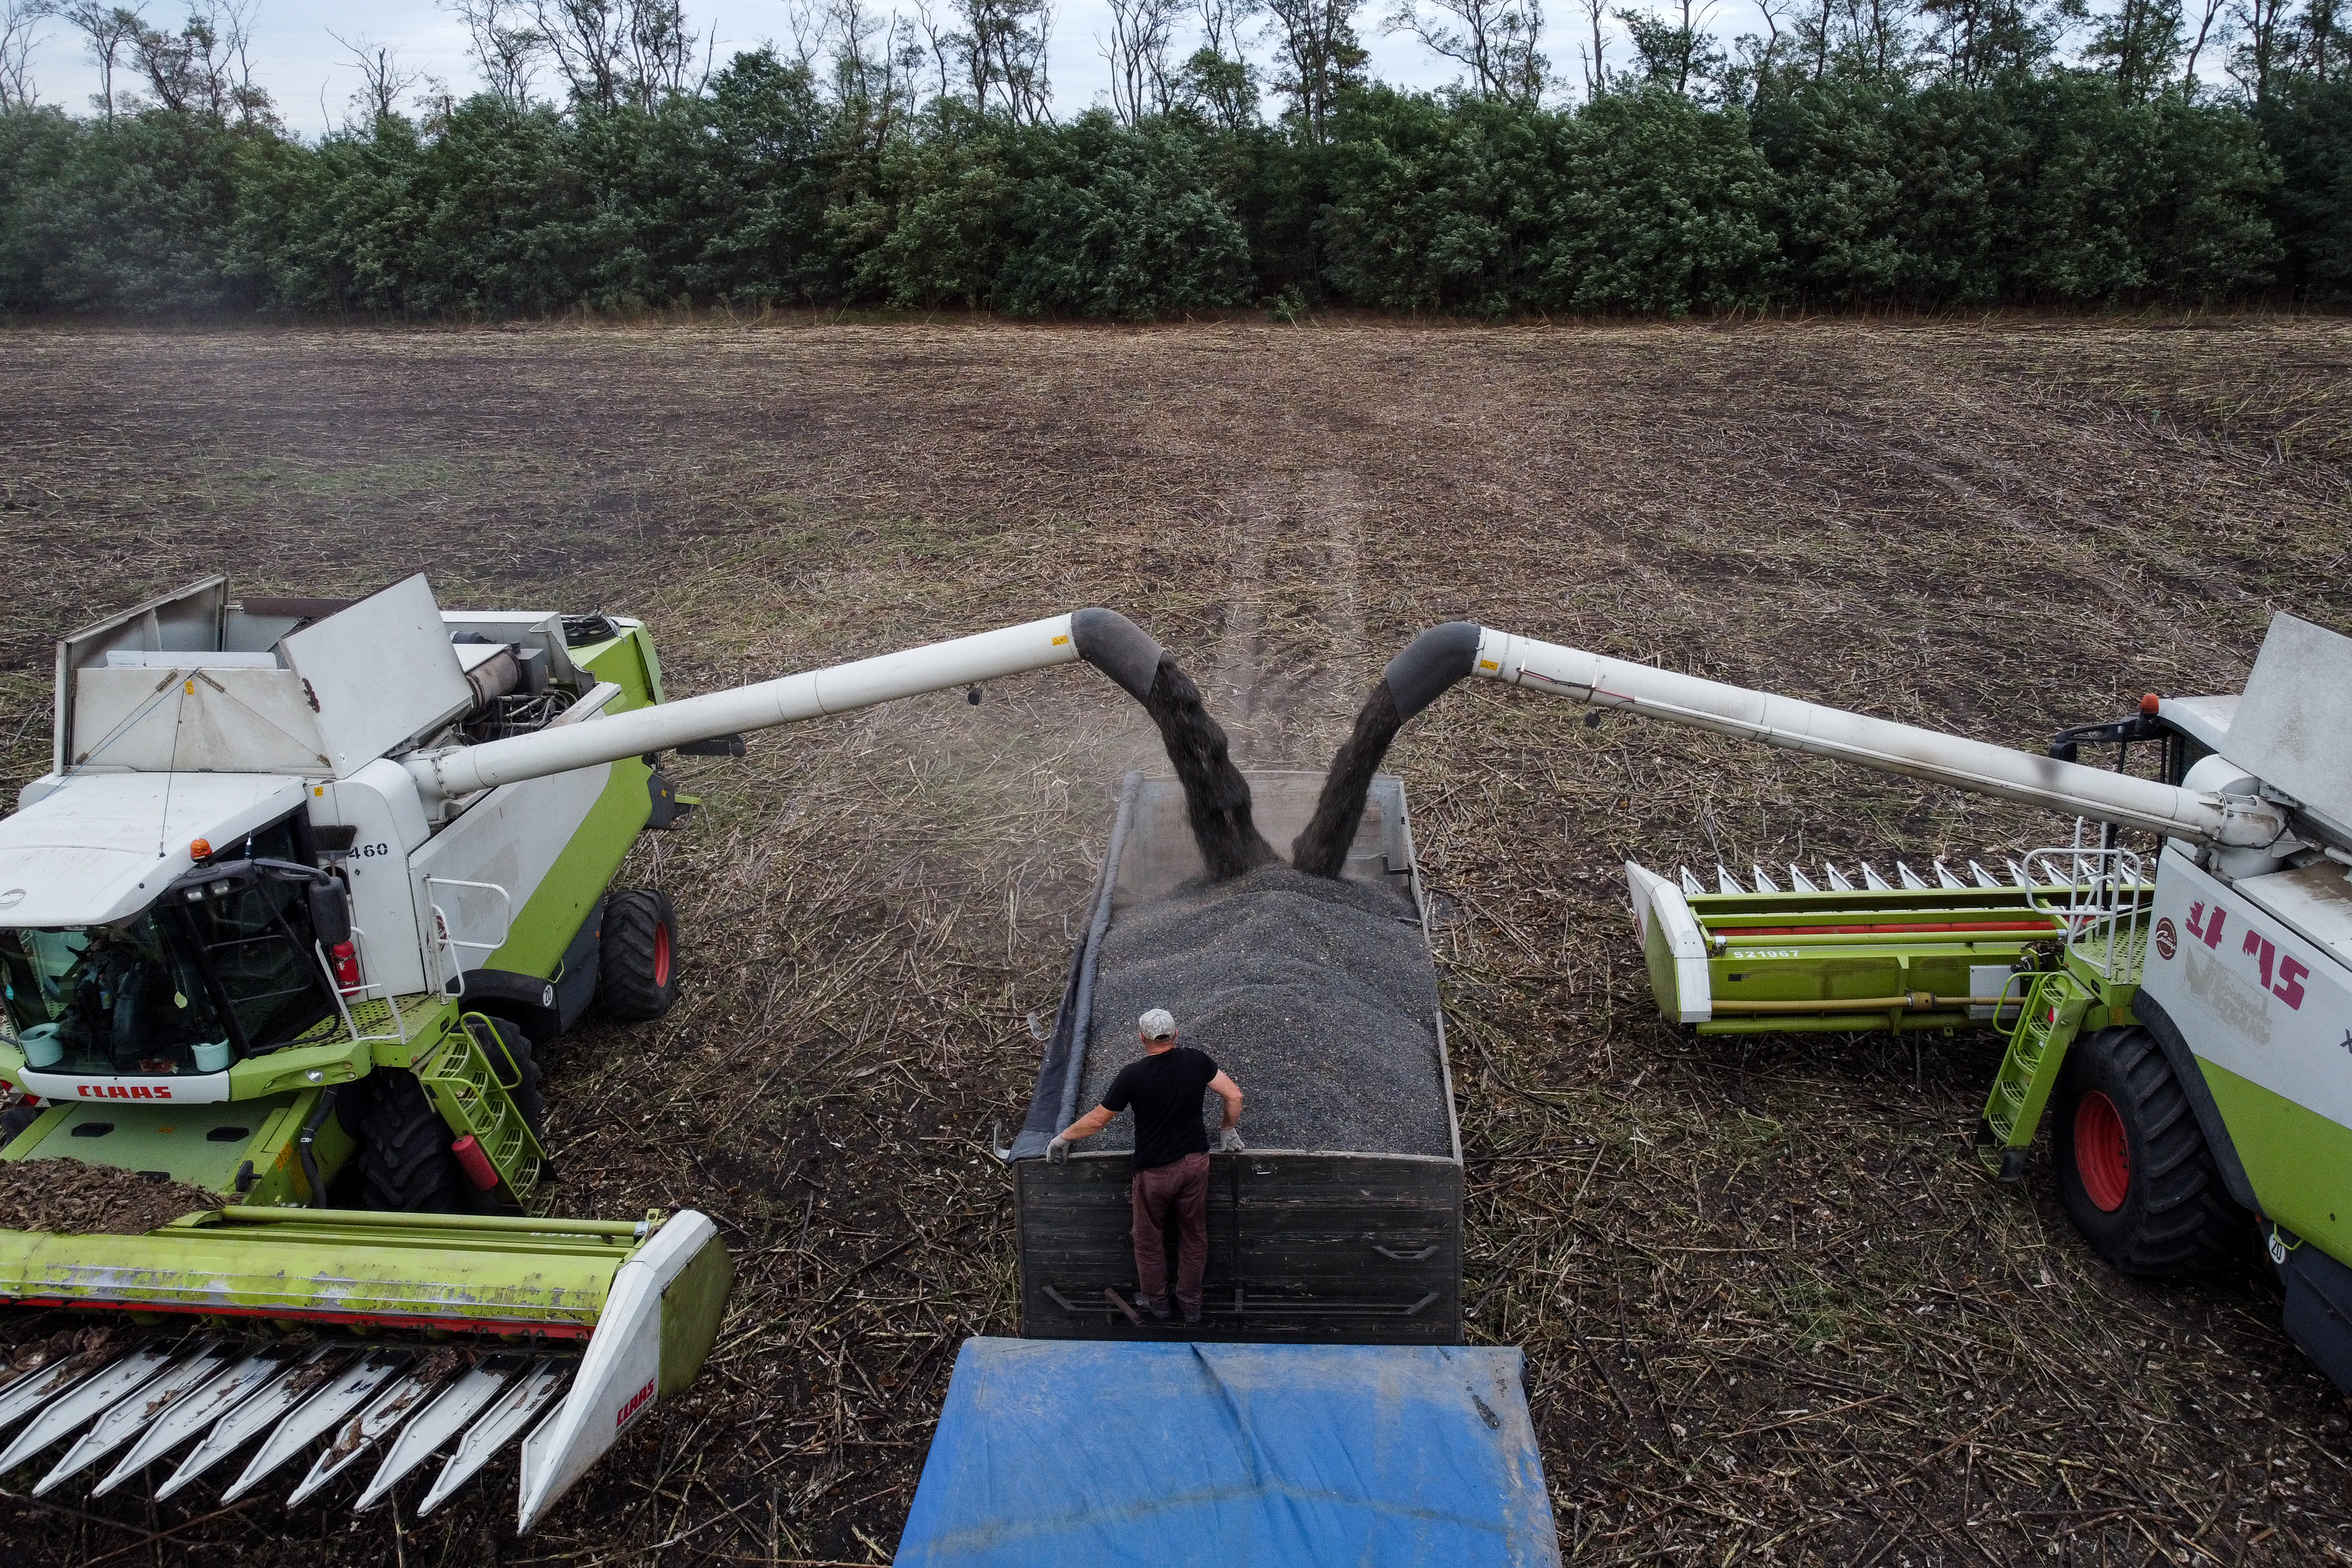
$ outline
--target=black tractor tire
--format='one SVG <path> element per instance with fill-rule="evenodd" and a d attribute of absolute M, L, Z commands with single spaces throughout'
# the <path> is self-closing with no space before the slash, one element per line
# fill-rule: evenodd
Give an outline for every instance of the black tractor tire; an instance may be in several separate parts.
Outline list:
<path fill-rule="evenodd" d="M 471 1209 L 473 1191 L 450 1148 L 453 1136 L 425 1089 L 413 1074 L 397 1068 L 381 1068 L 370 1075 L 372 1092 L 360 1127 L 358 1160 L 362 1179 L 362 1201 L 366 1208 L 388 1212 L 451 1213 Z"/>
<path fill-rule="evenodd" d="M 616 893 L 607 899 L 601 929 L 597 1002 L 604 1013 L 628 1023 L 648 1021 L 664 1016 L 676 1002 L 678 988 L 677 967 L 678 947 L 675 910 L 667 895 L 656 889 L 640 889 Z"/>
<path fill-rule="evenodd" d="M 2242 1256 L 2250 1219 L 2226 1190 L 2191 1104 L 2162 1049 L 2147 1029 L 2134 1026 L 2105 1029 L 2081 1037 L 2069 1047 L 2051 1103 L 2053 1154 L 2063 1205 L 2074 1226 L 2101 1256 L 2124 1274 L 2161 1278 L 2200 1274 L 2226 1267 Z"/>

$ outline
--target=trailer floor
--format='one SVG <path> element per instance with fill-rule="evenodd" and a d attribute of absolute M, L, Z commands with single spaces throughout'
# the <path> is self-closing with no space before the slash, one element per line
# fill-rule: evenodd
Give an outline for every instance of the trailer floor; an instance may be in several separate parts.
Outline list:
<path fill-rule="evenodd" d="M 1456 616 L 2019 744 L 2126 710 L 2143 689 L 2230 689 L 2277 605 L 2340 625 L 2352 521 L 2352 322 L 2315 319 L 1442 328 L 1355 322 L 1117 329 L 777 320 L 607 330 L 0 331 L 0 561 L 11 587 L 0 680 L 0 782 L 11 791 L 47 758 L 49 638 L 82 619 L 215 569 L 262 592 L 359 592 L 426 563 L 446 601 L 626 609 L 654 621 L 674 690 L 692 691 L 1097 602 L 1133 613 L 1201 676 L 1244 763 L 1322 764 L 1381 662 L 1415 629 Z M 1648 1008 L 1616 865 L 1977 853 L 2049 841 L 2064 824 L 1625 721 L 1586 731 L 1570 707 L 1465 688 L 1417 721 L 1397 749 L 1433 892 L 1469 1167 L 1469 1292 L 1477 1340 L 1522 1345 L 1564 1554 L 1572 1562 L 2300 1563 L 2352 1556 L 2346 1408 L 2278 1331 L 2276 1292 L 2258 1275 L 2158 1286 L 2107 1273 L 2064 1226 L 2039 1160 L 2023 1191 L 1980 1179 L 1966 1144 L 1997 1057 L 1985 1040 L 1679 1037 Z M 1008 1180 L 985 1146 L 1020 1119 L 1037 1054 L 1024 1017 L 1053 1005 L 1118 772 L 1155 755 L 1142 713 L 1089 671 L 1069 669 L 754 740 L 749 759 L 681 769 L 709 805 L 635 863 L 682 907 L 688 1001 L 656 1027 L 596 1026 L 544 1050 L 562 1211 L 617 1215 L 693 1203 L 726 1226 L 741 1279 L 708 1376 L 649 1423 L 528 1542 L 512 1541 L 510 1471 L 424 1523 L 348 1515 L 349 1489 L 302 1510 L 23 1496 L 28 1476 L 0 1480 L 11 1562 L 345 1564 L 876 1562 L 894 1546 L 961 1338 L 1009 1331 L 1014 1302 Z"/>

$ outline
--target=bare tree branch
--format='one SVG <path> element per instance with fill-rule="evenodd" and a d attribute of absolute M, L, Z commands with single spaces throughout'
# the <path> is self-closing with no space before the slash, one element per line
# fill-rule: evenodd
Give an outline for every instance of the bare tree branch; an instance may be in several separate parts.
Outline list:
<path fill-rule="evenodd" d="M 50 16 L 52 8 L 41 0 L 0 0 L 0 110 L 31 107 L 36 100 L 36 87 L 30 73 L 30 57 L 41 24 Z"/>
<path fill-rule="evenodd" d="M 518 111 L 529 106 L 533 80 L 548 49 L 548 42 L 523 0 L 444 0 L 467 27 L 471 41 L 468 51 L 488 90 L 509 108 Z"/>
<path fill-rule="evenodd" d="M 983 110 L 998 109 L 1021 123 L 1042 124 L 1049 118 L 1050 87 L 1047 72 L 1047 48 L 1053 19 L 1050 0 L 957 0 L 964 29 L 953 41 L 963 55 L 973 103 Z"/>
<path fill-rule="evenodd" d="M 1608 79 L 1604 20 L 1608 0 L 1580 0 L 1589 26 L 1591 37 L 1590 55 L 1586 62 L 1585 83 L 1588 101 L 1606 90 Z"/>
<path fill-rule="evenodd" d="M 1274 87 L 1292 100 L 1292 106 L 1311 142 L 1320 144 L 1326 139 L 1328 117 L 1340 89 L 1361 79 L 1367 55 L 1354 32 L 1353 18 L 1364 0 L 1269 0 L 1268 33 L 1278 49 L 1278 67 Z"/>
<path fill-rule="evenodd" d="M 2188 52 L 2183 76 L 2183 93 L 2193 95 L 2197 87 L 2197 69 L 2199 58 L 2213 32 L 2214 27 L 2224 0 L 2203 0 L 2200 18 L 2193 42 Z"/>
<path fill-rule="evenodd" d="M 1539 99 L 1547 80 L 1549 62 L 1538 49 L 1544 21 L 1539 0 L 1400 0 L 1384 25 L 1386 31 L 1409 33 L 1431 52 L 1464 66 L 1470 73 L 1472 89 L 1485 99 L 1531 105 Z"/>
<path fill-rule="evenodd" d="M 1171 57 L 1175 20 L 1186 7 L 1186 0 L 1110 0 L 1114 32 L 1101 51 L 1111 68 L 1113 110 L 1122 122 L 1132 125 L 1149 114 L 1165 113 L 1172 105 L 1175 83 Z"/>
<path fill-rule="evenodd" d="M 697 37 L 686 27 L 681 0 L 532 0 L 535 29 L 577 103 L 608 110 L 627 105 L 647 110 L 688 89 Z"/>
<path fill-rule="evenodd" d="M 71 0 L 53 12 L 81 35 L 100 74 L 100 91 L 93 99 L 110 122 L 117 115 L 118 104 L 113 77 L 125 49 L 143 27 L 143 19 L 138 8 L 107 5 L 101 0 Z"/>
<path fill-rule="evenodd" d="M 247 125 L 270 120 L 272 111 L 268 94 L 252 80 L 248 27 L 257 0 L 193 0 L 184 26 L 175 34 L 146 26 L 135 12 L 116 7 L 110 18 L 117 29 L 128 26 L 127 35 L 120 35 L 114 52 L 123 53 L 145 79 L 156 102 L 170 111 L 204 117 L 225 123 L 233 113 Z M 110 65 L 103 75 L 110 113 L 114 102 Z M 99 34 L 89 33 L 96 52 Z"/>
<path fill-rule="evenodd" d="M 397 115 L 401 100 L 425 78 L 424 70 L 402 67 L 394 48 L 373 41 L 363 34 L 351 40 L 330 29 L 328 35 L 343 47 L 362 76 L 362 87 L 350 100 L 352 108 L 362 113 L 369 125 Z"/>

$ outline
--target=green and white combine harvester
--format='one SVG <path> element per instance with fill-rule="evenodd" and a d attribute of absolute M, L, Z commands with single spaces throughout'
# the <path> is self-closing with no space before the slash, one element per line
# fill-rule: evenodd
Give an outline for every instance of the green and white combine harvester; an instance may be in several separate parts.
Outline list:
<path fill-rule="evenodd" d="M 140 1236 L 0 1229 L 0 1320 L 62 1311 L 129 1331 L 47 1337 L 51 1356 L 0 1354 L 0 1473 L 54 1456 L 36 1491 L 89 1477 L 100 1493 L 152 1474 L 166 1496 L 209 1474 L 234 1498 L 308 1455 L 293 1501 L 373 1458 L 363 1507 L 437 1455 L 446 1458 L 419 1506 L 429 1510 L 520 1437 L 520 1529 L 527 1530 L 647 1410 L 693 1380 L 719 1328 L 732 1270 L 711 1220 L 692 1211 L 613 1221 L 532 1214 L 547 1170 L 534 1049 L 597 1004 L 624 1020 L 660 1016 L 677 988 L 675 916 L 660 892 L 609 889 L 638 834 L 687 808 L 655 766 L 659 751 L 741 754 L 741 733 L 1045 668 L 1086 658 L 1140 699 L 1160 650 L 1122 616 L 1094 609 L 673 702 L 643 625 L 615 616 L 441 610 L 421 574 L 354 603 L 233 597 L 218 577 L 73 634 L 58 646 L 55 763 L 0 825 L 0 1079 L 33 1099 L 10 1113 L 11 1191 L 100 1182 L 67 1161 L 204 1187 L 218 1198 Z"/>
<path fill-rule="evenodd" d="M 1685 869 L 1672 879 L 1631 862 L 1624 869 L 1653 988 L 1665 1017 L 1701 1032 L 2002 1029 L 2009 1044 L 1978 1131 L 1979 1155 L 1992 1173 L 2014 1181 L 2047 1109 L 2063 1207 L 2093 1247 L 2123 1271 L 2157 1277 L 2200 1271 L 2240 1255 L 2252 1218 L 2285 1289 L 2284 1327 L 2339 1387 L 2352 1394 L 2352 640 L 2284 614 L 2274 618 L 2242 696 L 2149 698 L 2126 720 L 2062 732 L 2043 757 L 1454 622 L 1424 633 L 1385 677 L 1405 718 L 1456 679 L 1474 674 L 1584 702 L 2049 808 L 2077 819 L 2074 842 L 1990 870 L 1864 873 L 1860 887 L 1837 869 L 1752 870 L 1747 885 L 1718 866 L 1713 891 Z M 2157 747 L 2158 779 L 2075 762 L 2084 744 Z M 2158 836 L 2152 858 L 2117 844 L 2118 828 Z"/>

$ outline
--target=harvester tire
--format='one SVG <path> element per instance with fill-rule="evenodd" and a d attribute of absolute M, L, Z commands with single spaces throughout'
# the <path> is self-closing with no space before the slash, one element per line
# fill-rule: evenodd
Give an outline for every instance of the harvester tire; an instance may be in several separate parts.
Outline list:
<path fill-rule="evenodd" d="M 372 1091 L 358 1137 L 363 1205 L 375 1211 L 447 1214 L 466 1207 L 470 1188 L 450 1147 L 452 1135 L 426 1090 L 412 1073 L 386 1068 L 371 1074 Z"/>
<path fill-rule="evenodd" d="M 671 1008 L 677 994 L 676 913 L 669 898 L 658 889 L 639 889 L 613 894 L 607 900 L 601 928 L 597 999 L 602 1009 L 617 1019 L 636 1023 L 660 1017 Z"/>
<path fill-rule="evenodd" d="M 2076 1040 L 2068 1051 L 2052 1102 L 2053 1153 L 2063 1205 L 2073 1224 L 2096 1251 L 2121 1272 L 2146 1277 L 2175 1277 L 2207 1272 L 2228 1266 L 2242 1253 L 2248 1216 L 2229 1196 L 2189 1100 L 2159 1045 L 2145 1027 L 2119 1027 L 2098 1031 Z"/>

